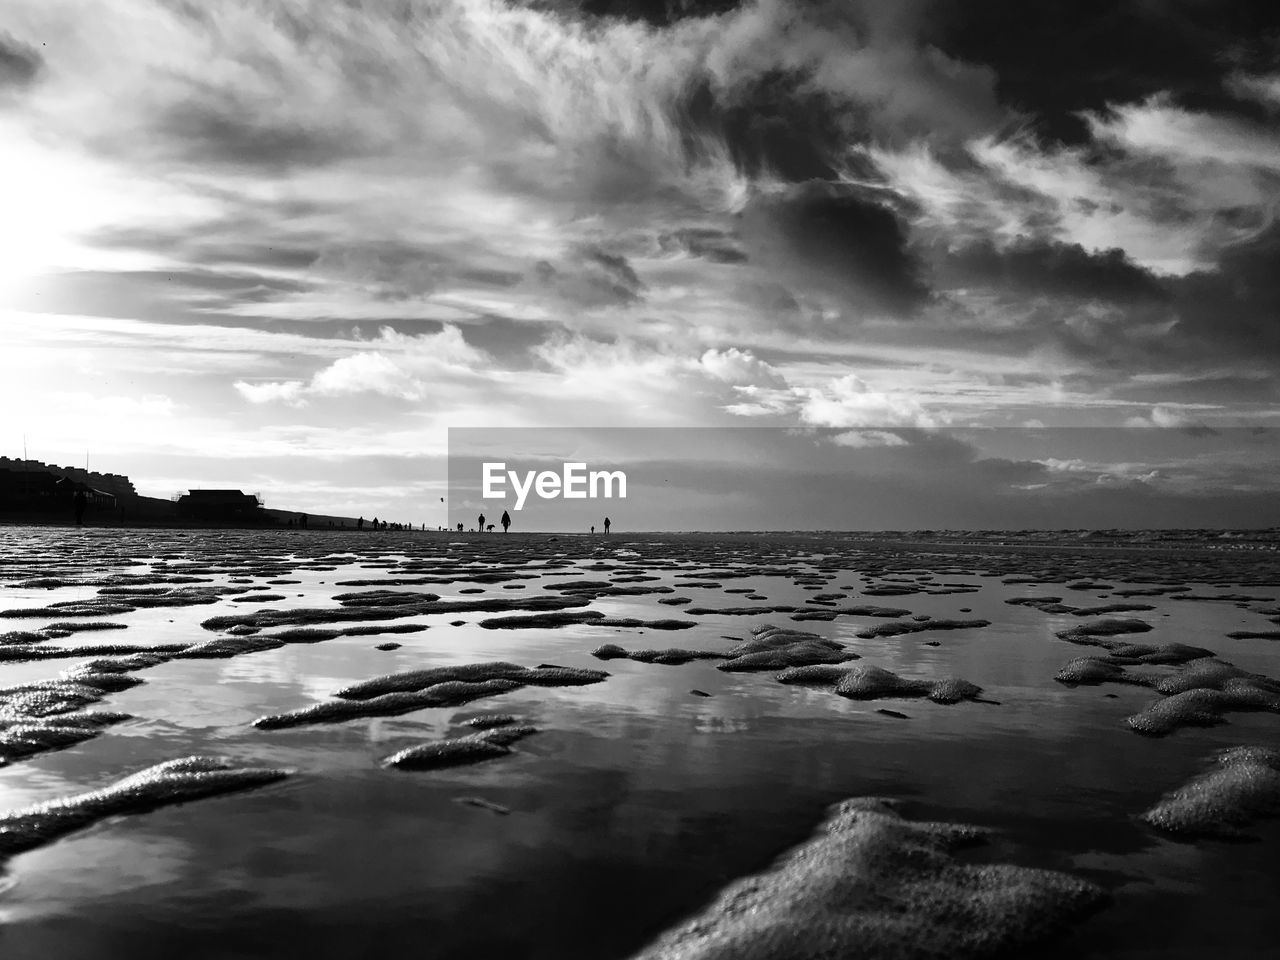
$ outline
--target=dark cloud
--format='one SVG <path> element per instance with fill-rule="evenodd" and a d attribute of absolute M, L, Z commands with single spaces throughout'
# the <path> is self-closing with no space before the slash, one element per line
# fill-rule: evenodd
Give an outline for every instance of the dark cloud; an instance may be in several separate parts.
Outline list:
<path fill-rule="evenodd" d="M 493 315 L 463 325 L 459 328 L 466 343 L 485 353 L 508 370 L 528 370 L 540 365 L 534 349 L 554 337 L 565 333 L 565 329 L 554 324 L 534 323 Z"/>
<path fill-rule="evenodd" d="M 534 9 L 579 13 L 591 18 L 604 18 L 643 22 L 656 26 L 666 26 L 686 18 L 711 16 L 732 10 L 745 4 L 746 0 L 530 0 L 526 5 Z"/>
<path fill-rule="evenodd" d="M 751 259 L 775 266 L 793 289 L 808 290 L 811 285 L 840 294 L 850 306 L 905 315 L 926 302 L 930 294 L 921 276 L 921 267 L 908 247 L 907 229 L 895 210 L 865 192 L 814 181 L 779 197 L 762 199 L 743 215 L 742 234 Z"/>
<path fill-rule="evenodd" d="M 36 47 L 16 38 L 10 33 L 0 30 L 0 92 L 9 87 L 22 87 L 32 83 L 44 68 L 44 58 Z"/>
<path fill-rule="evenodd" d="M 1280 224 L 1249 242 L 1224 251 L 1216 268 L 1162 281 L 1168 292 L 1167 301 L 1156 304 L 1137 303 L 1110 313 L 1084 317 L 1047 305 L 1036 310 L 1045 325 L 1053 330 L 1056 341 L 1072 355 L 1108 370 L 1133 374 L 1151 371 L 1192 373 L 1229 370 L 1237 378 L 1254 379 L 1256 374 L 1274 372 L 1280 364 L 1280 276 Z"/>
<path fill-rule="evenodd" d="M 175 150 L 182 158 L 196 163 L 261 168 L 285 168 L 293 166 L 318 166 L 369 153 L 375 146 L 348 131 L 308 127 L 292 119 L 256 116 L 248 109 L 233 105 L 220 106 L 189 101 L 172 109 L 160 122 L 167 139 L 166 146 Z"/>
<path fill-rule="evenodd" d="M 748 259 L 746 254 L 741 248 L 731 234 L 714 228 L 695 227 L 677 229 L 661 234 L 658 239 L 659 247 L 664 251 L 681 251 L 693 256 L 719 263 L 741 263 Z"/>
<path fill-rule="evenodd" d="M 1059 296 L 1087 300 L 1101 299 L 1122 302 L 1167 300 L 1168 288 L 1151 272 L 1133 262 L 1121 248 L 1092 253 L 1080 245 L 1028 238 L 1021 238 L 1007 247 L 999 247 L 990 240 L 981 240 L 946 255 L 942 269 L 953 285 L 964 286 L 981 285 L 1025 295 Z"/>
<path fill-rule="evenodd" d="M 534 264 L 531 281 L 537 288 L 554 294 L 578 306 L 628 305 L 640 299 L 644 285 L 627 258 L 591 244 L 580 244 L 555 263 L 542 259 Z"/>
<path fill-rule="evenodd" d="M 959 59 L 990 65 L 998 76 L 997 93 L 1003 103 L 1029 113 L 1035 130 L 1042 136 L 1076 144 L 1088 141 L 1088 130 L 1079 112 L 1104 109 L 1108 104 L 1140 101 L 1160 92 L 1172 93 L 1180 103 L 1194 109 L 1242 111 L 1261 109 L 1235 99 L 1224 89 L 1223 80 L 1234 68 L 1261 69 L 1274 65 L 1275 46 L 1280 37 L 1280 7 L 1269 0 L 1241 0 L 1225 4 L 1214 0 L 1041 0 L 1031 5 L 1020 0 L 980 0 L 963 3 L 935 0 L 927 4 L 920 19 L 921 38 Z"/>
<path fill-rule="evenodd" d="M 1116 386 L 1113 394 L 1119 398 L 1155 405 L 1168 399 L 1171 394 L 1176 394 L 1180 402 L 1218 404 L 1222 403 L 1267 406 L 1280 405 L 1280 372 L 1273 374 L 1259 372 L 1253 375 L 1205 374 L 1190 371 L 1185 375 L 1176 375 L 1147 379 L 1129 380 Z"/>
<path fill-rule="evenodd" d="M 835 160 L 846 152 L 855 118 L 853 108 L 810 86 L 808 75 L 795 71 L 771 70 L 725 89 L 718 89 L 707 79 L 695 85 L 682 105 L 681 113 L 691 135 L 712 135 L 727 146 L 736 165 L 749 175 L 767 174 L 795 182 L 833 177 Z M 691 136 L 690 149 L 696 153 L 697 138 Z"/>
<path fill-rule="evenodd" d="M 1025 239 L 1002 251 L 985 242 L 968 245 L 953 253 L 928 252 L 938 257 L 932 277 L 938 288 L 939 314 L 902 330 L 900 339 L 917 336 L 922 349 L 964 349 L 1013 357 L 1045 350 L 1061 359 L 1064 367 L 1053 375 L 1054 382 L 1073 392 L 1155 404 L 1175 400 L 1197 403 L 1267 406 L 1276 402 L 1280 361 L 1280 271 L 1280 228 L 1279 224 L 1249 241 L 1226 249 L 1216 267 L 1180 277 L 1153 274 L 1116 251 L 1093 255 L 1073 245 Z"/>
<path fill-rule="evenodd" d="M 1172 282 L 1177 323 L 1173 335 L 1185 339 L 1193 357 L 1227 354 L 1237 357 L 1280 363 L 1280 247 L 1280 224 L 1276 224 L 1252 241 L 1226 250 L 1221 257 L 1216 270 L 1196 273 Z"/>

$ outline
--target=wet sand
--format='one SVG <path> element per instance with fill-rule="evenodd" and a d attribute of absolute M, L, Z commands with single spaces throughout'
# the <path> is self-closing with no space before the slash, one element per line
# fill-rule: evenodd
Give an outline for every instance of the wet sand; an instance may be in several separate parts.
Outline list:
<path fill-rule="evenodd" d="M 819 957 L 824 943 L 858 943 L 854 956 L 986 956 L 1005 948 L 1030 957 L 1264 957 L 1274 940 L 1280 731 L 1280 554 L 1263 543 L 1195 537 L 736 535 L 575 536 L 417 533 L 8 529 L 0 529 L 0 939 L 5 958 L 381 956 L 544 958 L 719 957 L 733 939 L 771 945 L 766 957 Z M 940 903 L 984 877 L 993 885 L 958 926 Z M 757 929 L 737 923 L 731 904 L 765 889 Z M 936 846 L 935 838 L 974 834 L 984 843 Z"/>

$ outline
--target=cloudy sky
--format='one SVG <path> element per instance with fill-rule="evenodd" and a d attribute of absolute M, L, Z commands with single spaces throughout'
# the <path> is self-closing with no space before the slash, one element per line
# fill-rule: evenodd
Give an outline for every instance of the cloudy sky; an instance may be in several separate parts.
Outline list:
<path fill-rule="evenodd" d="M 977 427 L 1146 427 L 1266 438 L 1280 423 L 1280 17 L 1273 4 L 1195 0 L 966 0 L 41 0 L 5 0 L 0 26 L 0 453 L 33 457 L 129 474 L 143 493 L 162 497 L 197 485 L 260 490 L 272 506 L 442 523 L 448 427 L 793 427 L 873 445 L 954 451 L 929 431 Z M 1114 451 L 1053 455 L 1039 448 L 998 453 L 1076 482 L 1114 475 Z M 1211 481 L 1239 491 L 1260 481 L 1251 441 Z M 1136 484 L 1187 483 L 1174 460 L 1128 463 Z"/>

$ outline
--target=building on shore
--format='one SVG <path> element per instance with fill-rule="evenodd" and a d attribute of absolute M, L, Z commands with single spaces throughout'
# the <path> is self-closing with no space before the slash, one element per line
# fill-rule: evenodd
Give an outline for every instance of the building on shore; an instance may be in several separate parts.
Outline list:
<path fill-rule="evenodd" d="M 261 521 L 265 519 L 260 500 L 255 496 L 236 489 L 191 489 L 177 500 L 178 514 L 185 518 L 200 520 L 239 521 Z"/>
<path fill-rule="evenodd" d="M 72 511 L 77 494 L 83 493 L 90 509 L 116 511 L 122 497 L 136 497 L 132 484 L 127 477 L 92 473 L 77 468 L 63 468 L 35 461 L 0 457 L 0 513 L 15 514 L 55 515 Z"/>
<path fill-rule="evenodd" d="M 64 476 L 56 481 L 53 485 L 56 501 L 60 504 L 74 503 L 75 497 L 79 494 L 83 493 L 90 508 L 114 510 L 118 504 L 118 499 L 114 494 L 94 488 L 79 480 Z"/>
<path fill-rule="evenodd" d="M 88 491 L 109 496 L 117 501 L 125 500 L 138 496 L 130 478 L 124 475 L 100 473 L 77 467 L 48 464 L 36 460 L 12 458 L 0 455 L 0 475 L 13 473 L 27 475 L 26 484 L 44 487 L 50 482 L 36 478 L 42 476 L 52 477 L 53 482 L 65 478 L 79 483 Z"/>
<path fill-rule="evenodd" d="M 11 511 L 34 510 L 41 512 L 51 511 L 57 508 L 55 485 L 60 478 L 50 472 L 11 467 L 0 464 L 0 511 Z"/>

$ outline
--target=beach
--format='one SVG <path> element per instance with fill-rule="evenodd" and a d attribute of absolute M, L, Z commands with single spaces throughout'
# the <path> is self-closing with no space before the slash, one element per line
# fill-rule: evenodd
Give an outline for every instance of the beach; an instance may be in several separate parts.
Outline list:
<path fill-rule="evenodd" d="M 9 752 L 0 773 L 0 932 L 7 957 L 351 957 L 424 949 L 433 957 L 706 957 L 743 934 L 715 900 L 744 877 L 767 890 L 764 930 L 788 930 L 789 956 L 824 956 L 815 937 L 859 933 L 867 956 L 921 956 L 941 942 L 963 957 L 1017 946 L 1021 956 L 1262 957 L 1274 929 L 1268 749 L 1278 745 L 1280 555 L 1264 539 L 1131 534 L 1101 540 L 1070 534 L 686 534 L 600 535 L 8 529 L 0 530 L 0 646 Z M 985 842 L 949 852 L 919 880 L 937 886 L 995 863 L 1018 883 L 1052 877 L 1049 893 L 965 906 L 986 935 L 968 940 L 898 883 L 916 823 L 976 828 Z M 785 858 L 805 843 L 915 920 L 898 929 L 857 899 L 820 909 L 808 852 L 789 867 Z M 53 823 L 38 805 L 99 790 L 160 764 L 193 756 L 217 760 L 212 772 L 164 774 Z M 1227 785 L 1188 813 L 1175 794 L 1237 747 L 1264 748 L 1245 768 L 1253 793 Z M 861 854 L 828 859 L 821 844 L 839 840 Z M 847 801 L 844 828 L 821 827 Z M 1176 816 L 1150 815 L 1172 795 Z M 770 915 L 796 903 L 800 918 Z"/>

